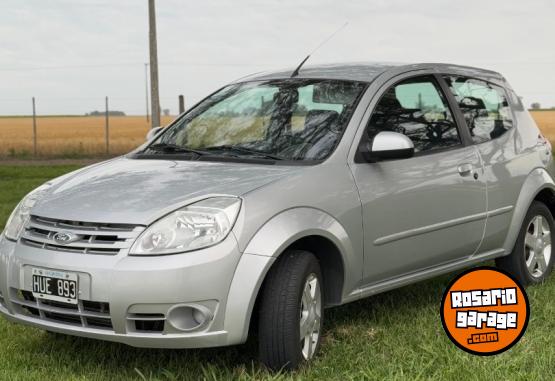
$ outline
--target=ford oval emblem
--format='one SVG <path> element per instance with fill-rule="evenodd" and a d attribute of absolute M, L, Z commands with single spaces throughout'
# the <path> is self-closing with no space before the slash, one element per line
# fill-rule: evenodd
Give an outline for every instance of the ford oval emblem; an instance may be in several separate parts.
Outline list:
<path fill-rule="evenodd" d="M 62 231 L 63 232 L 58 232 L 54 234 L 52 238 L 57 243 L 62 245 L 71 243 L 77 241 L 79 238 L 79 236 L 75 234 L 70 232 Z"/>

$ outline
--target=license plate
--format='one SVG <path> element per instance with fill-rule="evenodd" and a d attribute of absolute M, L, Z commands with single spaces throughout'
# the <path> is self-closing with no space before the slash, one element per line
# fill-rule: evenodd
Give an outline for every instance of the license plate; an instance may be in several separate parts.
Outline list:
<path fill-rule="evenodd" d="M 37 298 L 73 304 L 78 304 L 78 274 L 60 271 L 32 268 L 32 292 L 34 297 Z"/>

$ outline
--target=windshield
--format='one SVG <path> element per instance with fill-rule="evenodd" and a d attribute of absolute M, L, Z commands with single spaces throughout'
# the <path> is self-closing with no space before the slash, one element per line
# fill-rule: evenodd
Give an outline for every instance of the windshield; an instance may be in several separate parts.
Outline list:
<path fill-rule="evenodd" d="M 224 88 L 206 99 L 164 131 L 162 135 L 146 148 L 143 153 L 154 154 L 178 154 L 197 158 L 204 157 L 233 157 L 275 160 L 322 160 L 331 154 L 340 139 L 361 94 L 366 85 L 359 82 L 289 79 L 235 84 Z"/>

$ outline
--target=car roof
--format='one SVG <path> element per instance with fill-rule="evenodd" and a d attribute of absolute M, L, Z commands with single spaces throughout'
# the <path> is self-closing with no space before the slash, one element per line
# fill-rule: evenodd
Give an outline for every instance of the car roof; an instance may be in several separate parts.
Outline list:
<path fill-rule="evenodd" d="M 504 76 L 494 71 L 472 67 L 443 63 L 421 63 L 411 64 L 389 63 L 376 63 L 356 62 L 354 63 L 344 63 L 320 65 L 311 65 L 303 66 L 295 78 L 316 79 L 324 79 L 347 80 L 365 82 L 372 82 L 380 75 L 389 73 L 393 76 L 401 73 L 419 70 L 431 70 L 441 73 L 450 73 L 479 78 L 495 82 L 505 82 Z M 290 78 L 295 68 L 290 68 L 276 71 L 257 73 L 240 79 L 236 82 Z"/>

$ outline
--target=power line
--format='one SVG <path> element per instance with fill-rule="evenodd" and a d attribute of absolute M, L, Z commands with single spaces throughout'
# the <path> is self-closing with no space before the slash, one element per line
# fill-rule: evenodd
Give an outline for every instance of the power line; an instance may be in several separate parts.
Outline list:
<path fill-rule="evenodd" d="M 0 71 L 24 71 L 47 70 L 81 69 L 92 68 L 128 67 L 133 66 L 139 67 L 145 62 L 122 62 L 120 63 L 109 63 L 87 64 L 63 65 L 43 66 L 21 67 L 0 67 Z M 160 62 L 159 65 L 170 66 L 189 66 L 193 67 L 197 66 L 216 67 L 240 67 L 244 66 L 251 67 L 271 67 L 291 65 L 291 62 L 281 64 L 275 63 L 232 62 L 199 62 L 177 61 L 171 62 Z M 554 65 L 555 61 L 551 60 L 544 61 L 542 60 L 532 60 L 528 61 L 470 61 L 474 64 L 498 64 L 503 65 L 507 64 L 512 65 Z"/>
<path fill-rule="evenodd" d="M 55 66 L 45 66 L 23 67 L 12 67 L 0 68 L 0 71 L 27 71 L 50 70 L 82 69 L 91 68 L 127 67 L 134 66 L 144 65 L 144 61 L 143 63 L 126 63 L 104 64 L 71 65 Z M 167 63 L 159 63 L 159 65 L 168 66 L 198 66 L 221 67 L 239 67 L 243 66 L 254 67 L 275 67 L 275 64 L 264 64 L 242 63 L 213 63 L 205 62 L 207 63 L 199 62 L 195 63 L 191 62 L 169 62 Z"/>
<path fill-rule="evenodd" d="M 111 64 L 97 64 L 75 65 L 51 66 L 40 66 L 28 67 L 6 68 L 0 68 L 0 71 L 24 71 L 45 70 L 50 70 L 71 69 L 94 68 L 112 67 L 133 66 L 137 64 L 133 63 L 121 63 L 117 64 L 113 63 Z"/>

